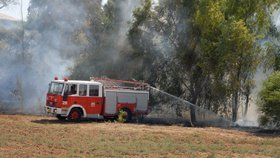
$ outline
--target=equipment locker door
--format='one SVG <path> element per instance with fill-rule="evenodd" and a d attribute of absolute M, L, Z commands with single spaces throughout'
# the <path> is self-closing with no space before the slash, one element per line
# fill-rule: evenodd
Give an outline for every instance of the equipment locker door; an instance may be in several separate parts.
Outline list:
<path fill-rule="evenodd" d="M 145 93 L 140 93 L 138 94 L 137 95 L 137 105 L 136 110 L 141 111 L 147 111 L 148 108 L 149 94 Z"/>
<path fill-rule="evenodd" d="M 106 91 L 105 94 L 106 98 L 105 103 L 105 114 L 116 114 L 117 97 L 117 92 Z"/>

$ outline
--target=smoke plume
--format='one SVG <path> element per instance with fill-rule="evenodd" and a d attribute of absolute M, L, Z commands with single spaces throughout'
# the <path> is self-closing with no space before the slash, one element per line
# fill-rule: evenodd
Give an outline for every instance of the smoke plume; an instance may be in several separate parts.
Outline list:
<path fill-rule="evenodd" d="M 17 113 L 41 113 L 45 101 L 45 97 L 48 87 L 48 83 L 56 76 L 61 78 L 69 75 L 68 67 L 70 67 L 73 63 L 73 59 L 86 45 L 80 42 L 85 39 L 80 38 L 79 34 L 82 34 L 87 23 L 87 15 L 84 6 L 74 1 L 66 1 L 57 0 L 53 1 L 31 1 L 31 5 L 29 9 L 29 14 L 28 21 L 24 23 L 24 32 L 20 29 L 10 29 L 0 32 L 7 35 L 1 37 L 2 48 L 1 46 L 0 61 L 1 64 L 0 69 L 0 112 Z M 46 3 L 42 8 L 41 3 Z"/>
<path fill-rule="evenodd" d="M 6 28 L 1 30 L 0 49 L 1 47 L 0 58 L 0 112 L 13 113 L 41 113 L 45 102 L 45 96 L 48 89 L 48 83 L 56 76 L 60 78 L 71 75 L 71 69 L 76 61 L 84 52 L 90 48 L 92 52 L 96 51 L 92 48 L 98 48 L 99 43 L 98 38 L 99 34 L 93 34 L 92 29 L 99 29 L 100 21 L 100 17 L 102 8 L 102 4 L 105 5 L 105 1 L 77 1 L 71 0 L 67 1 L 57 0 L 47 0 L 41 1 L 35 0 L 31 0 L 29 10 L 27 21 L 24 22 L 24 29 L 20 27 L 21 22 L 14 22 L 12 26 L 5 25 Z M 118 59 L 121 51 L 129 45 L 127 39 L 127 33 L 130 27 L 129 23 L 133 16 L 132 11 L 141 4 L 139 0 L 134 1 L 128 0 L 124 0 L 115 2 L 119 15 L 120 19 L 116 19 L 117 27 L 105 38 L 112 42 L 111 47 L 104 48 L 108 57 L 108 62 Z M 88 67 L 84 67 L 78 71 L 87 71 Z"/>

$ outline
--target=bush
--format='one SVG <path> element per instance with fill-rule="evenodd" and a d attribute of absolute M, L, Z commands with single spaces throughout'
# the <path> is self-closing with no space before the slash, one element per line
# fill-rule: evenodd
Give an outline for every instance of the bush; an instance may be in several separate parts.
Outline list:
<path fill-rule="evenodd" d="M 118 114 L 118 116 L 117 121 L 121 123 L 122 123 L 126 122 L 126 118 L 127 114 L 124 110 L 120 110 Z"/>
<path fill-rule="evenodd" d="M 263 114 L 260 119 L 260 123 L 263 125 L 272 125 L 278 128 L 280 127 L 280 71 L 273 73 L 264 83 L 262 89 L 260 93 L 260 109 Z"/>

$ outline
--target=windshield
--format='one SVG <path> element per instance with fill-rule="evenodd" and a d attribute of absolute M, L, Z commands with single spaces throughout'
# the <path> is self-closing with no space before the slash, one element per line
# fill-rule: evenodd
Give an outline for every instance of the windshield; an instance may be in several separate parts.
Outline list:
<path fill-rule="evenodd" d="M 62 94 L 63 88 L 64 88 L 64 84 L 63 83 L 51 82 L 50 85 L 48 93 L 51 94 Z"/>

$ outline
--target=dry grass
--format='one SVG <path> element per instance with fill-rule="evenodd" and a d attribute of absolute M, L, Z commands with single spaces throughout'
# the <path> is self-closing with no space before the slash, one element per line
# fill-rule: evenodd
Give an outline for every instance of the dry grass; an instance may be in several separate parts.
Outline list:
<path fill-rule="evenodd" d="M 65 123 L 57 121 L 53 118 L 47 117 L 30 116 L 8 115 L 0 115 L 0 157 L 280 157 L 280 137 L 267 135 L 258 136 L 251 133 L 225 129 L 213 128 L 188 128 L 176 126 L 155 126 L 131 124 L 105 123 L 90 122 L 76 123 Z"/>

